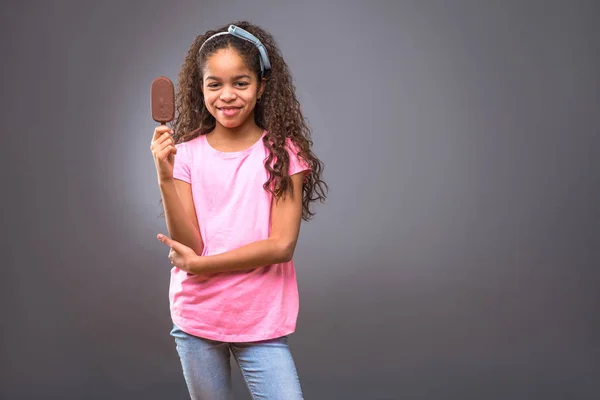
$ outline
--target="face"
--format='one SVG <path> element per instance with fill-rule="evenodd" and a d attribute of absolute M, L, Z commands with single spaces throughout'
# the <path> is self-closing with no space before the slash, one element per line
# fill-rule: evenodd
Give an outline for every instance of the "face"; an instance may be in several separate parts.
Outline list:
<path fill-rule="evenodd" d="M 206 108 L 224 128 L 236 128 L 248 121 L 254 122 L 254 110 L 257 99 L 262 92 L 262 88 L 255 73 L 246 66 L 243 59 L 236 50 L 229 48 L 219 50 L 207 59 L 203 73 L 204 78 L 202 87 Z"/>

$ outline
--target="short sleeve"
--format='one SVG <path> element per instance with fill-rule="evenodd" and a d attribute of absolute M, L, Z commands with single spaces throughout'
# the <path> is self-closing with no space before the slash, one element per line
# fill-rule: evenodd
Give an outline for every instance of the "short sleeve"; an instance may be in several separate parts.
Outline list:
<path fill-rule="evenodd" d="M 189 149 L 186 142 L 175 145 L 177 152 L 174 157 L 174 162 L 173 175 L 174 179 L 178 179 L 186 182 L 191 184 L 191 160 L 189 156 Z"/>
<path fill-rule="evenodd" d="M 288 172 L 289 176 L 291 176 L 304 171 L 308 172 L 312 171 L 308 163 L 298 156 L 299 149 L 290 138 L 286 138 L 286 149 L 288 153 L 289 157 L 289 165 Z"/>

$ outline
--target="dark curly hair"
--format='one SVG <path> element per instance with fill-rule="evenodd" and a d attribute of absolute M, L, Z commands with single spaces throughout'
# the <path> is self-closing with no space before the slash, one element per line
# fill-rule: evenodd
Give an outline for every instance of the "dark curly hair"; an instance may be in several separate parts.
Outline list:
<path fill-rule="evenodd" d="M 310 210 L 310 204 L 317 200 L 324 203 L 328 186 L 322 179 L 323 164 L 312 152 L 311 130 L 302 114 L 299 102 L 296 97 L 291 74 L 272 35 L 260 27 L 245 21 L 233 22 L 233 24 L 249 32 L 258 38 L 266 48 L 272 68 L 264 73 L 265 87 L 260 102 L 256 103 L 254 114 L 256 125 L 268 132 L 262 140 L 269 152 L 264 164 L 270 179 L 262 186 L 278 199 L 293 190 L 288 172 L 289 158 L 286 149 L 286 138 L 290 139 L 298 150 L 298 156 L 309 164 L 311 172 L 306 176 L 303 187 L 303 206 L 302 219 L 309 220 L 315 213 Z M 232 35 L 220 35 L 207 42 L 199 53 L 200 48 L 207 38 L 219 32 L 227 31 L 229 24 L 218 29 L 207 31 L 204 35 L 197 36 L 190 48 L 178 77 L 176 100 L 176 116 L 173 125 L 175 143 L 185 142 L 212 131 L 217 123 L 205 107 L 203 94 L 201 90 L 205 63 L 210 56 L 220 49 L 229 48 L 235 49 L 245 62 L 249 69 L 255 72 L 260 81 L 261 75 L 259 53 L 255 45 Z"/>

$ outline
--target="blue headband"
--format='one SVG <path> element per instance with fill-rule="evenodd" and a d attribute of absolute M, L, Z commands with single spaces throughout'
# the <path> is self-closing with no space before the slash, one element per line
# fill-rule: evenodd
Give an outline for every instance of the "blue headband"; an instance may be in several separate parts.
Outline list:
<path fill-rule="evenodd" d="M 270 61 L 269 60 L 266 49 L 259 39 L 250 33 L 241 28 L 234 25 L 230 25 L 227 32 L 220 32 L 213 35 L 204 41 L 199 50 L 199 54 L 200 53 L 205 44 L 210 40 L 218 36 L 229 34 L 247 41 L 253 44 L 257 47 L 260 56 L 259 58 L 261 71 L 261 75 L 264 75 L 264 72 L 271 69 Z"/>

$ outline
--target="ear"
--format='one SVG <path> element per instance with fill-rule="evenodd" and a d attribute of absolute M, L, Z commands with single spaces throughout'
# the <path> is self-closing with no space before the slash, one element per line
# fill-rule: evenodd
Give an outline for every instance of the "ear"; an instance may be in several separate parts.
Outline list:
<path fill-rule="evenodd" d="M 262 95 L 266 87 L 266 83 L 267 81 L 265 77 L 261 78 L 258 87 L 257 98 L 261 98 Z"/>

